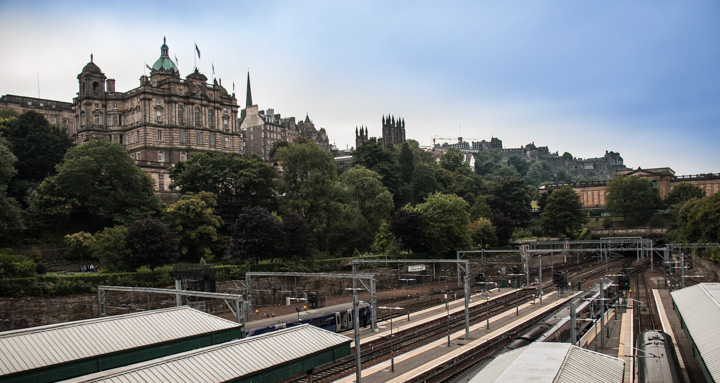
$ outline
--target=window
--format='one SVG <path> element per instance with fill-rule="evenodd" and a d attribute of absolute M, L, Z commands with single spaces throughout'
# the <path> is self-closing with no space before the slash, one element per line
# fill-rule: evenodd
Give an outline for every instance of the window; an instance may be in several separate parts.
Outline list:
<path fill-rule="evenodd" d="M 197 132 L 196 135 L 196 144 L 198 145 L 202 145 L 203 137 L 202 138 L 203 134 L 202 132 Z"/>
<path fill-rule="evenodd" d="M 185 144 L 186 140 L 186 131 L 182 130 L 179 133 L 179 143 L 181 144 Z"/>
<path fill-rule="evenodd" d="M 227 108 L 225 108 L 227 107 L 223 108 L 223 113 L 226 114 L 227 114 Z"/>
<path fill-rule="evenodd" d="M 229 137 L 224 137 L 224 144 L 225 148 L 228 148 L 229 146 Z"/>
<path fill-rule="evenodd" d="M 182 95 L 183 92 L 182 89 L 178 89 L 178 95 Z"/>
<path fill-rule="evenodd" d="M 56 122 L 57 124 L 57 117 L 51 117 L 51 123 L 55 124 Z"/>
<path fill-rule="evenodd" d="M 185 153 L 184 151 L 180 153 L 180 160 L 183 161 L 187 160 L 187 156 L 186 151 Z"/>
<path fill-rule="evenodd" d="M 160 97 L 157 97 L 156 100 L 156 105 L 161 105 L 161 101 Z"/>
<path fill-rule="evenodd" d="M 99 119 L 99 115 L 94 115 L 94 125 L 98 125 L 100 124 Z"/>
<path fill-rule="evenodd" d="M 114 101 L 113 104 L 113 109 L 116 110 L 118 109 L 118 105 L 117 101 Z"/>
<path fill-rule="evenodd" d="M 229 123 L 228 119 L 223 119 L 223 128 L 225 132 L 228 132 L 229 131 L 228 124 Z"/>
<path fill-rule="evenodd" d="M 160 110 L 156 110 L 156 121 L 157 123 L 161 123 L 162 121 L 162 111 Z"/>
<path fill-rule="evenodd" d="M 158 162 L 164 162 L 164 152 L 162 151 L 158 151 Z"/>
<path fill-rule="evenodd" d="M 94 109 L 97 109 L 95 110 L 99 109 L 99 104 L 98 103 L 94 103 Z"/>
<path fill-rule="evenodd" d="M 133 98 L 130 102 L 131 103 L 131 107 L 134 107 L 135 101 Z"/>
<path fill-rule="evenodd" d="M 112 116 L 113 120 L 113 125 L 115 126 L 119 126 L 119 118 L 118 120 L 119 115 L 115 114 Z"/>
<path fill-rule="evenodd" d="M 178 105 L 177 112 L 177 120 L 179 125 L 182 125 L 183 123 L 183 117 L 184 109 L 182 105 Z"/>
<path fill-rule="evenodd" d="M 199 107 L 195 107 L 195 125 L 197 126 L 201 126 L 201 118 L 200 109 Z"/>
<path fill-rule="evenodd" d="M 111 122 L 112 124 L 112 119 L 110 115 L 108 115 L 107 118 L 107 126 L 111 126 L 112 125 Z"/>
<path fill-rule="evenodd" d="M 67 124 L 69 123 L 69 119 L 65 118 L 63 118 L 63 124 Z"/>
<path fill-rule="evenodd" d="M 215 133 L 210 133 L 209 136 L 209 142 L 210 146 L 214 147 L 216 142 L 216 137 Z"/>
<path fill-rule="evenodd" d="M 139 142 L 139 131 L 136 131 L 135 134 L 135 142 Z"/>
<path fill-rule="evenodd" d="M 214 127 L 214 119 L 213 112 L 210 108 L 208 111 L 208 125 L 210 128 Z"/>
<path fill-rule="evenodd" d="M 161 130 L 157 130 L 157 138 L 158 142 L 164 141 L 163 140 L 163 134 L 162 136 L 163 131 Z"/>

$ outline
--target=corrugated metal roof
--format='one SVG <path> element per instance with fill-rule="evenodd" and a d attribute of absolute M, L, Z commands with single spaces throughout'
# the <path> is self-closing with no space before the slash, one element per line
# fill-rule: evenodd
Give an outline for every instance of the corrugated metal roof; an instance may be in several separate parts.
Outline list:
<path fill-rule="evenodd" d="M 720 327 L 720 283 L 702 283 L 697 285 L 678 290 L 671 293 L 672 298 L 703 361 L 714 381 L 720 381 L 720 331 L 717 331 Z"/>
<path fill-rule="evenodd" d="M 0 375 L 15 373 L 105 354 L 149 345 L 231 328 L 239 326 L 237 323 L 184 306 L 149 311 L 43 326 L 0 333 Z"/>
<path fill-rule="evenodd" d="M 149 382 L 181 381 L 192 382 L 221 382 L 240 377 L 309 355 L 325 349 L 346 343 L 350 343 L 353 339 L 310 325 L 303 325 L 187 352 L 72 379 L 66 382 L 112 382 L 116 383 L 144 381 Z"/>
<path fill-rule="evenodd" d="M 509 352 L 498 357 L 471 379 L 470 383 L 487 382 L 539 382 L 556 383 L 609 382 L 623 382 L 624 364 L 622 360 L 565 343 L 535 342 L 526 347 Z"/>

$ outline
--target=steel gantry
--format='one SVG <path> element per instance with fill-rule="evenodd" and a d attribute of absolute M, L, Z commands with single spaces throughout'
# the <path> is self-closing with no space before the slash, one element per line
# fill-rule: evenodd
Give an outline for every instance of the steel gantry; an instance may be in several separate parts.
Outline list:
<path fill-rule="evenodd" d="M 377 260 L 353 259 L 352 263 L 353 267 L 353 274 L 355 274 L 357 270 L 357 265 L 364 263 L 454 263 L 458 265 L 459 274 L 458 275 L 458 281 L 462 271 L 464 273 L 464 284 L 465 306 L 465 327 L 466 339 L 469 339 L 469 308 L 470 296 L 469 275 L 470 269 L 468 260 L 426 259 L 393 259 Z M 375 321 L 375 306 L 373 303 L 373 321 Z M 372 331 L 376 331 L 375 326 Z"/>
<path fill-rule="evenodd" d="M 177 306 L 182 306 L 182 296 L 188 296 L 209 298 L 216 299 L 223 299 L 236 317 L 236 322 L 244 325 L 244 316 L 242 313 L 242 306 L 243 299 L 242 295 L 236 294 L 196 291 L 191 291 L 179 289 L 146 288 L 140 287 L 113 286 L 98 286 L 99 312 L 101 317 L 106 316 L 106 309 L 107 291 L 139 292 L 148 293 L 172 295 L 176 295 L 176 302 Z M 229 301 L 234 301 L 234 308 L 230 305 Z"/>
<path fill-rule="evenodd" d="M 287 272 L 247 272 L 246 274 L 246 314 L 248 317 L 248 321 L 251 321 L 253 313 L 252 306 L 252 278 L 261 276 L 284 277 L 303 277 L 326 278 L 330 278 L 353 279 L 353 288 L 356 288 L 356 281 L 360 281 L 370 293 L 372 319 L 371 323 L 373 332 L 377 331 L 376 300 L 376 283 L 375 276 L 370 274 L 343 274 L 321 273 Z M 369 286 L 365 283 L 365 279 L 369 281 Z"/>

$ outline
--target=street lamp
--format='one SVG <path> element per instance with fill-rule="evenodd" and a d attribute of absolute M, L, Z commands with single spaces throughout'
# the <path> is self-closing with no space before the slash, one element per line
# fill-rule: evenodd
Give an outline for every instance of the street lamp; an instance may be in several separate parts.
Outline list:
<path fill-rule="evenodd" d="M 353 321 L 354 335 L 356 362 L 356 382 L 359 383 L 361 382 L 361 350 L 359 330 L 359 323 L 358 296 L 358 292 L 361 288 L 354 287 L 352 288 L 346 288 L 345 290 L 353 290 Z M 354 284 L 356 279 L 353 279 Z"/>
<path fill-rule="evenodd" d="M 394 365 L 394 353 L 393 328 L 392 321 L 393 317 L 391 314 L 390 319 L 390 330 L 391 352 L 391 372 L 395 372 Z M 377 308 L 379 309 L 396 310 L 402 310 L 405 308 L 401 307 L 391 307 L 381 306 Z"/>
<path fill-rule="evenodd" d="M 447 333 L 448 347 L 452 346 L 451 345 L 450 334 L 450 322 L 449 305 L 448 301 L 449 297 L 449 293 L 450 294 L 454 293 L 451 291 L 447 291 L 443 290 L 440 292 L 444 293 L 445 303 L 447 314 Z"/>

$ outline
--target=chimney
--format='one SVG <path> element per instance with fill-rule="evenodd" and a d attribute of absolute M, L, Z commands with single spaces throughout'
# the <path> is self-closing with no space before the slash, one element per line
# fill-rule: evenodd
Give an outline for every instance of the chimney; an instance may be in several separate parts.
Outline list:
<path fill-rule="evenodd" d="M 113 79 L 107 79 L 106 82 L 106 92 L 110 93 L 111 92 L 115 92 L 115 80 Z"/>

